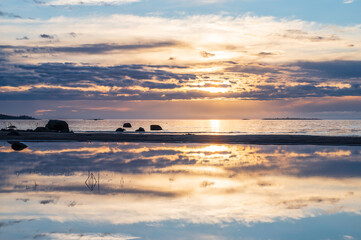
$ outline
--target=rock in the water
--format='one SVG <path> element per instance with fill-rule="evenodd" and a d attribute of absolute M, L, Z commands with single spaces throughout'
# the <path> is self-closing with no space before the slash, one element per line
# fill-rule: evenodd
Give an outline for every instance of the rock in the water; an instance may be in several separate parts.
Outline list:
<path fill-rule="evenodd" d="M 49 132 L 49 129 L 45 127 L 38 127 L 33 131 L 38 132 Z"/>
<path fill-rule="evenodd" d="M 12 144 L 11 147 L 13 150 L 17 151 L 21 151 L 26 148 L 27 148 L 27 145 L 24 144 L 19 142 L 8 142 Z"/>
<path fill-rule="evenodd" d="M 15 129 L 17 127 L 13 125 L 12 125 L 7 128 L 9 129 Z"/>
<path fill-rule="evenodd" d="M 49 121 L 45 127 L 49 129 L 50 130 L 52 130 L 60 132 L 69 132 L 69 128 L 68 124 L 64 121 L 60 120 L 49 120 Z"/>
<path fill-rule="evenodd" d="M 15 130 L 11 129 L 11 131 L 6 135 L 11 136 L 20 136 L 19 132 Z"/>
<path fill-rule="evenodd" d="M 131 128 L 133 126 L 129 123 L 124 123 L 123 126 L 125 128 Z"/>
<path fill-rule="evenodd" d="M 116 132 L 124 132 L 126 130 L 123 128 L 120 128 L 116 129 Z"/>
<path fill-rule="evenodd" d="M 145 131 L 144 128 L 140 127 L 135 131 L 138 132 L 144 132 Z"/>
<path fill-rule="evenodd" d="M 157 125 L 151 125 L 150 128 L 150 130 L 163 130 L 161 126 Z"/>

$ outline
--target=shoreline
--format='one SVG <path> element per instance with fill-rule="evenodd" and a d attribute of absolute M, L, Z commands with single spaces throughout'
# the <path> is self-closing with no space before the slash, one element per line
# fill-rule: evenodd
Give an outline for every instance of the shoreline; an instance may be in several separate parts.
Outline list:
<path fill-rule="evenodd" d="M 99 133 L 95 132 L 89 133 L 67 133 L 45 132 L 20 132 L 20 136 L 8 136 L 6 131 L 0 133 L 0 141 L 42 142 L 47 141 L 65 141 L 88 142 L 143 142 L 166 143 L 206 143 L 229 144 L 247 144 L 270 145 L 324 145 L 341 146 L 345 145 L 354 146 L 361 146 L 361 137 L 343 136 L 325 136 L 303 135 L 210 135 L 168 134 L 164 134 L 120 133 Z"/>

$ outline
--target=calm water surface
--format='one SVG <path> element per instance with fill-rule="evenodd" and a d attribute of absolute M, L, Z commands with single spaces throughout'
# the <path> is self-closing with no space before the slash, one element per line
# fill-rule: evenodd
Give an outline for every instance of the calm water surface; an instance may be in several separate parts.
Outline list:
<path fill-rule="evenodd" d="M 67 119 L 70 129 L 76 132 L 93 131 L 107 131 L 114 132 L 118 127 L 122 127 L 124 122 L 130 122 L 133 126 L 126 131 L 133 132 L 141 126 L 148 132 L 151 124 L 160 124 L 164 130 L 159 133 L 198 133 L 203 134 L 207 133 L 216 134 L 296 134 L 319 135 L 348 136 L 361 136 L 361 120 L 138 120 L 134 119 L 126 120 L 85 120 Z M 5 128 L 14 124 L 19 129 L 25 130 L 28 129 L 34 129 L 39 126 L 45 126 L 48 120 L 0 120 L 0 128 Z"/>
<path fill-rule="evenodd" d="M 35 142 L 25 143 L 30 147 L 20 152 L 14 152 L 7 142 L 0 142 L 0 239 L 272 239 L 276 240 L 305 239 L 361 239 L 361 147 L 227 145 L 199 144 L 105 143 L 56 143 Z"/>

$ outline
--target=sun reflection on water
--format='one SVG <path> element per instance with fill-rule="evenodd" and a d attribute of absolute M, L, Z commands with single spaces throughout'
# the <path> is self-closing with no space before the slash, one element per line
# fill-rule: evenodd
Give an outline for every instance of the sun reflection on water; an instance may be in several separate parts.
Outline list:
<path fill-rule="evenodd" d="M 208 120 L 210 121 L 211 131 L 214 132 L 219 132 L 220 128 L 220 120 Z"/>
<path fill-rule="evenodd" d="M 125 224 L 179 220 L 191 223 L 261 222 L 272 222 L 278 219 L 298 219 L 330 212 L 351 212 L 355 214 L 361 214 L 361 176 L 353 170 L 355 165 L 360 163 L 360 149 L 349 147 L 299 146 L 263 146 L 211 144 L 79 143 L 29 143 L 28 151 L 20 152 L 8 151 L 9 146 L 0 147 L 0 173 L 4 180 L 0 186 L 0 203 L 3 207 L 1 218 L 11 216 L 18 219 L 29 218 L 46 218 L 62 222 L 75 220 L 87 222 L 94 218 L 100 221 L 115 224 Z M 341 156 L 344 168 L 340 176 L 337 164 Z M 217 121 L 211 121 L 213 127 L 219 126 Z M 353 167 L 347 170 L 348 164 Z"/>

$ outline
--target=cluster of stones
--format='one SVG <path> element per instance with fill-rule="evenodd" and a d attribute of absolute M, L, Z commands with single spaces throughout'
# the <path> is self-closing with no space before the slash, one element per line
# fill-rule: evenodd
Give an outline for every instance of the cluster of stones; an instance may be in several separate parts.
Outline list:
<path fill-rule="evenodd" d="M 131 123 L 124 123 L 123 126 L 123 128 L 120 128 L 116 129 L 116 132 L 123 132 L 127 130 L 124 128 L 130 128 L 132 127 Z M 161 126 L 159 125 L 150 125 L 150 130 L 155 131 L 163 130 Z M 145 132 L 145 129 L 142 127 L 140 127 L 136 130 L 134 131 L 138 132 Z"/>

